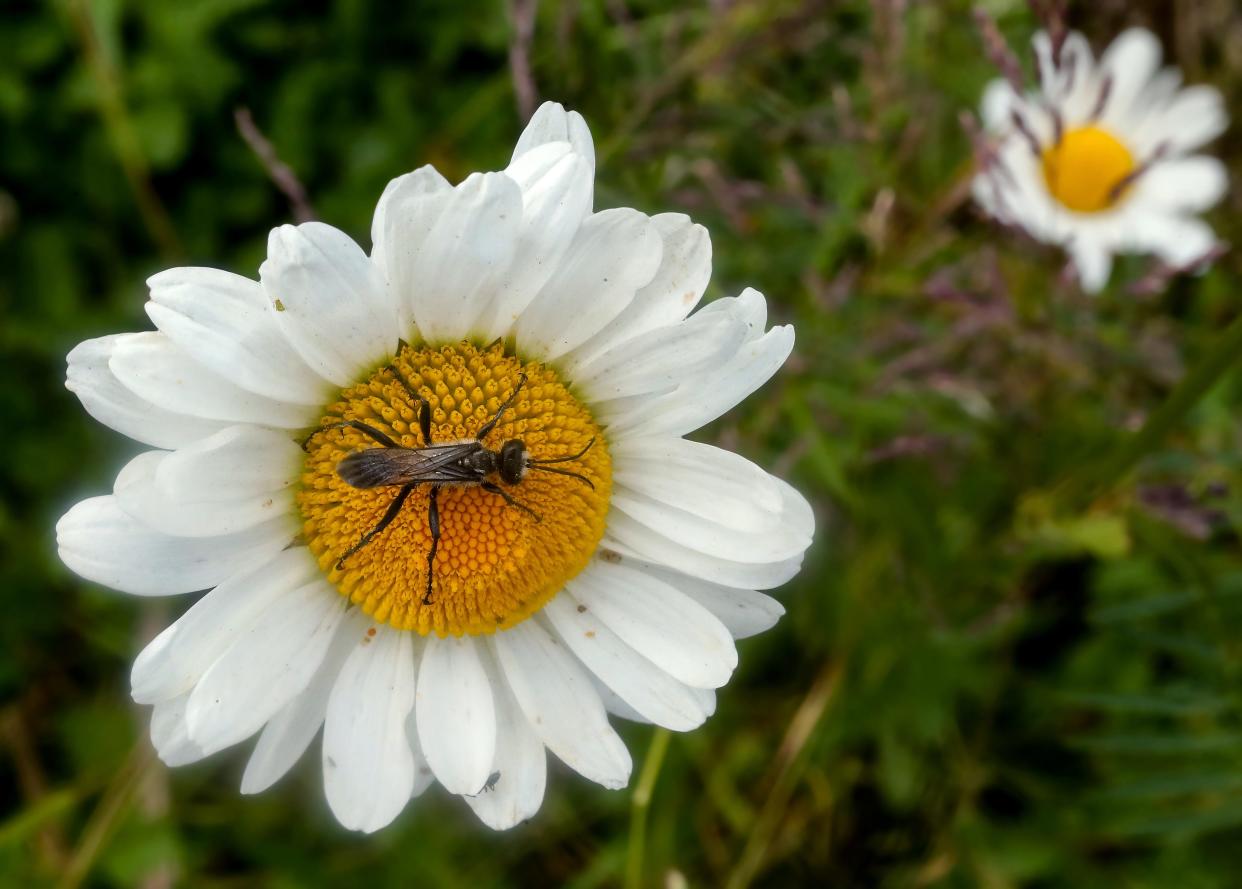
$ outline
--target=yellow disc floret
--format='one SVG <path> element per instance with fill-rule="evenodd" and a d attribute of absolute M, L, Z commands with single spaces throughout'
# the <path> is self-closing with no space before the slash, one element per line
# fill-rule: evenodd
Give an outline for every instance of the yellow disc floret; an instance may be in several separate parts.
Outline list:
<path fill-rule="evenodd" d="M 1096 126 L 1088 126 L 1066 131 L 1058 143 L 1044 150 L 1042 157 L 1042 167 L 1046 183 L 1053 197 L 1070 210 L 1082 213 L 1094 213 L 1110 209 L 1124 193 L 1127 181 L 1136 168 L 1134 159 L 1127 147 L 1106 130 Z"/>
<path fill-rule="evenodd" d="M 422 634 L 475 635 L 511 627 L 536 612 L 586 565 L 602 537 L 611 487 L 611 462 L 602 434 L 591 415 L 548 367 L 507 354 L 500 345 L 484 350 L 464 342 L 439 348 L 405 346 L 393 365 L 430 407 L 432 444 L 471 441 L 517 387 L 522 373 L 528 380 L 482 444 L 495 451 L 509 439 L 522 440 L 534 460 L 545 460 L 579 453 L 595 438 L 595 442 L 579 459 L 556 466 L 585 476 L 593 485 L 558 473 L 529 471 L 518 484 L 506 485 L 494 474 L 490 479 L 530 512 L 477 485 L 443 485 L 437 499 L 441 535 L 432 568 L 430 599 L 425 599 L 428 556 L 433 541 L 428 521 L 430 484 L 417 484 L 392 523 L 338 566 L 338 560 L 378 525 L 400 490 L 400 485 L 356 489 L 342 479 L 336 467 L 348 453 L 382 446 L 355 428 L 325 428 L 349 420 L 363 421 L 405 448 L 427 447 L 419 429 L 417 406 L 395 374 L 383 367 L 364 382 L 347 389 L 322 418 L 323 430 L 310 437 L 298 499 L 306 541 L 331 583 L 375 620 Z"/>

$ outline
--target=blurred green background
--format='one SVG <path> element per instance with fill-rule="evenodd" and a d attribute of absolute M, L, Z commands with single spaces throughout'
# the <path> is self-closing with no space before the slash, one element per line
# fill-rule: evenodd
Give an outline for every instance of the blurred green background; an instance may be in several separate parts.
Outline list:
<path fill-rule="evenodd" d="M 1122 261 L 1107 292 L 1089 300 L 1064 275 L 1064 257 L 991 228 L 966 201 L 971 149 L 959 119 L 992 75 L 966 2 L 875 0 L 676 3 L 649 0 L 378 3 L 247 0 L 8 2 L 0 29 L 0 415 L 5 429 L 0 492 L 0 886 L 465 886 L 1238 887 L 1242 875 L 1242 381 L 1224 371 L 1221 332 L 1238 315 L 1242 257 L 1231 252 L 1208 275 L 1151 287 L 1147 261 Z M 451 178 L 503 166 L 533 100 L 556 98 L 586 115 L 600 152 L 596 206 L 687 211 L 712 231 L 716 260 L 711 297 L 753 285 L 767 293 L 773 320 L 797 325 L 796 355 L 773 383 L 699 437 L 732 447 L 795 482 L 815 502 L 820 530 L 801 576 L 779 592 L 789 613 L 771 633 L 741 643 L 742 666 L 706 727 L 671 739 L 659 770 L 647 770 L 650 804 L 634 792 L 654 731 L 623 725 L 637 768 L 629 790 L 609 793 L 555 766 L 541 814 L 506 834 L 492 834 L 458 801 L 431 791 L 376 837 L 346 834 L 326 810 L 315 754 L 272 792 L 245 799 L 236 790 L 245 758 L 231 752 L 174 772 L 153 761 L 144 741 L 147 714 L 128 702 L 131 657 L 185 602 L 145 604 L 73 578 L 55 558 L 52 525 L 74 500 L 104 491 L 134 445 L 92 422 L 63 387 L 64 354 L 82 338 L 146 327 L 144 277 L 171 264 L 207 264 L 254 275 L 269 231 L 292 213 L 233 124 L 244 105 L 306 186 L 317 215 L 366 243 L 373 206 L 387 179 L 430 161 Z M 1233 0 L 1071 3 L 1070 20 L 1100 48 L 1127 23 L 1151 26 L 1190 81 L 1213 83 L 1242 111 L 1242 12 Z M 1023 49 L 1038 23 L 1022 0 L 985 3 L 1013 44 Z M 1209 217 L 1224 240 L 1239 241 L 1242 189 Z M 1242 137 L 1237 126 L 1212 147 L 1242 179 Z M 1178 390 L 1155 435 L 1132 436 Z"/>

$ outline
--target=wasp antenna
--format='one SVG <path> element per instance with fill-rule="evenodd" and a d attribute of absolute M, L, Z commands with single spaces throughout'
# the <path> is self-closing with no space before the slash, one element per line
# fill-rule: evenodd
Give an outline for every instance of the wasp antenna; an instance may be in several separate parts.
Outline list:
<path fill-rule="evenodd" d="M 588 478 L 582 474 L 566 470 L 550 468 L 538 465 L 529 465 L 529 469 L 561 475 L 575 478 L 587 484 L 593 491 L 595 488 L 593 482 Z"/>
<path fill-rule="evenodd" d="M 550 464 L 566 462 L 570 462 L 579 459 L 587 453 L 596 441 L 596 437 L 593 436 L 584 448 L 574 455 L 548 459 L 534 459 L 528 460 L 528 464 Z"/>

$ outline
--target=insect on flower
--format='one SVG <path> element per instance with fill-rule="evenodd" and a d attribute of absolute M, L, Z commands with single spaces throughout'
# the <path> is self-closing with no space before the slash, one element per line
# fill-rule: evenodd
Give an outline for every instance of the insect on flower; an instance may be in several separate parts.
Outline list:
<path fill-rule="evenodd" d="M 575 454 L 546 459 L 533 459 L 522 439 L 508 439 L 496 450 L 483 443 L 527 382 L 527 376 L 520 373 L 517 385 L 491 418 L 480 429 L 473 440 L 434 444 L 431 433 L 431 406 L 411 385 L 394 365 L 387 367 L 414 403 L 424 447 L 407 449 L 382 432 L 364 421 L 349 420 L 321 427 L 303 443 L 304 451 L 316 434 L 336 428 L 354 428 L 374 440 L 380 446 L 353 452 L 340 461 L 336 471 L 344 481 L 355 488 L 400 487 L 380 521 L 337 560 L 336 567 L 342 570 L 345 560 L 368 544 L 395 520 L 413 489 L 422 484 L 429 484 L 428 525 L 431 535 L 424 603 L 431 603 L 434 563 L 440 538 L 439 491 L 446 486 L 474 486 L 503 498 L 508 506 L 527 512 L 537 523 L 542 518 L 491 479 L 492 475 L 508 486 L 517 486 L 531 469 L 577 478 L 593 489 L 595 485 L 584 475 L 568 470 L 551 468 L 545 465 L 579 460 L 594 445 L 594 437 Z"/>

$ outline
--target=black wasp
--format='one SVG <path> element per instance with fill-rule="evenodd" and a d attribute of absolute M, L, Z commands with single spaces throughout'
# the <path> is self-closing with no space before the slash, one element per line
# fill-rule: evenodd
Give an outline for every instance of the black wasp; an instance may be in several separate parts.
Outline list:
<path fill-rule="evenodd" d="M 429 603 L 432 595 L 432 570 L 441 534 L 437 495 L 446 486 L 472 486 L 502 497 L 509 506 L 520 509 L 539 521 L 540 516 L 501 487 L 493 477 L 507 486 L 517 486 L 531 469 L 573 477 L 594 488 L 590 479 L 579 473 L 545 465 L 579 460 L 595 443 L 594 437 L 577 454 L 542 460 L 533 459 L 521 439 L 508 439 L 495 451 L 483 442 L 517 397 L 528 376 L 520 373 L 518 384 L 490 419 L 480 429 L 473 440 L 434 444 L 431 437 L 431 406 L 425 398 L 417 394 L 394 364 L 386 367 L 414 402 L 424 447 L 406 449 L 383 432 L 360 420 L 349 420 L 320 427 L 303 445 L 304 449 L 318 432 L 349 426 L 363 433 L 380 445 L 349 454 L 337 464 L 337 474 L 354 488 L 400 487 L 380 521 L 337 560 L 336 567 L 341 570 L 346 559 L 363 548 L 394 521 L 412 491 L 421 484 L 429 485 L 428 523 L 433 541 L 427 557 L 427 583 L 423 603 Z"/>

